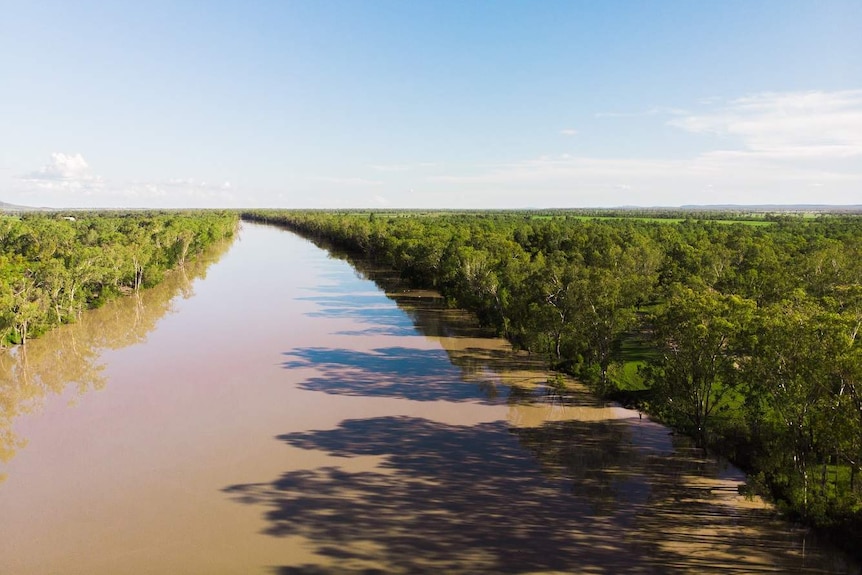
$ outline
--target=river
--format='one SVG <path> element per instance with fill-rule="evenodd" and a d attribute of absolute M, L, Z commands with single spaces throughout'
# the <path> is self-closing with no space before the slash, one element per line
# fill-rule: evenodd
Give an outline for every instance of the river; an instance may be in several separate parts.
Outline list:
<path fill-rule="evenodd" d="M 0 574 L 437 573 L 859 573 L 838 552 L 781 519 L 765 504 L 736 494 L 743 475 L 633 411 L 602 404 L 576 386 L 564 392 L 551 385 L 539 358 L 512 353 L 503 341 L 487 337 L 463 312 L 443 309 L 434 294 L 400 289 L 385 272 L 351 264 L 284 230 L 246 223 L 238 240 L 139 295 L 115 301 L 0 358 Z"/>

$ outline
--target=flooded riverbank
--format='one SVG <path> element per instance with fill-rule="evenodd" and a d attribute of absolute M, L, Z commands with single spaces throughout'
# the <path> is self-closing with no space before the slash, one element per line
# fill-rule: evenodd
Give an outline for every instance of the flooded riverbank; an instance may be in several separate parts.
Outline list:
<path fill-rule="evenodd" d="M 563 392 L 546 384 L 548 376 L 539 358 L 512 353 L 504 341 L 487 337 L 461 312 L 444 309 L 432 293 L 404 291 L 366 268 L 363 274 L 304 240 L 276 228 L 245 224 L 241 237 L 202 277 L 106 306 L 75 324 L 28 344 L 25 368 L 19 354 L 8 354 L 3 365 L 3 428 L 6 481 L 0 485 L 0 573 L 406 573 L 429 572 L 470 573 L 840 573 L 849 570 L 839 553 L 805 540 L 805 533 L 780 520 L 767 506 L 738 496 L 739 472 L 703 455 L 638 413 L 602 404 L 578 388 Z"/>

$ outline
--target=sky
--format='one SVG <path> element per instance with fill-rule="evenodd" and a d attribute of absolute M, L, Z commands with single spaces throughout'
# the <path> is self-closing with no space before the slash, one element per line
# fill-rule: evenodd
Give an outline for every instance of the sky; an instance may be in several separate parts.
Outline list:
<path fill-rule="evenodd" d="M 505 208 L 672 206 L 699 204 L 862 204 L 862 0 L 725 0 L 720 2 L 609 0 L 576 1 L 386 0 L 170 1 L 0 0 L 0 201 L 21 205 L 57 207 Z"/>

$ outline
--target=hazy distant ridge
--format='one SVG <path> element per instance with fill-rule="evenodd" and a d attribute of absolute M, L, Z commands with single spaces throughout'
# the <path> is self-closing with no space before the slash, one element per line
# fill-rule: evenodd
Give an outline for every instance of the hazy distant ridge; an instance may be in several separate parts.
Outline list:
<path fill-rule="evenodd" d="M 850 205 L 806 204 L 768 204 L 752 205 L 730 204 L 719 204 L 717 205 L 683 205 L 678 209 L 685 210 L 726 210 L 730 211 L 743 210 L 754 211 L 777 212 L 826 211 L 862 211 L 862 204 Z"/>
<path fill-rule="evenodd" d="M 38 209 L 36 208 L 22 206 L 11 204 L 1 201 L 0 202 L 0 211 L 32 211 Z"/>

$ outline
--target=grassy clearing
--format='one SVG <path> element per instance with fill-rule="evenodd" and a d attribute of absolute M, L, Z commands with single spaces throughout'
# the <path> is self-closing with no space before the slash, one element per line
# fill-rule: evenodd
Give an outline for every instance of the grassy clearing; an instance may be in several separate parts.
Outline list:
<path fill-rule="evenodd" d="M 624 337 L 615 358 L 617 362 L 611 369 L 609 375 L 611 380 L 619 391 L 632 392 L 645 391 L 647 388 L 639 369 L 648 361 L 657 357 L 657 351 L 651 345 L 643 333 L 631 333 Z"/>
<path fill-rule="evenodd" d="M 532 216 L 532 219 L 546 220 L 557 219 L 570 219 L 584 221 L 605 221 L 624 220 L 653 223 L 668 224 L 678 224 L 688 221 L 684 218 L 637 216 L 600 216 L 571 214 L 565 215 L 547 215 L 537 214 Z M 713 223 L 726 225 L 739 224 L 753 226 L 769 226 L 774 225 L 774 222 L 758 219 L 697 219 L 698 222 Z"/>
<path fill-rule="evenodd" d="M 658 223 L 664 223 L 671 224 L 684 222 L 686 219 L 678 218 L 667 218 L 639 216 L 599 216 L 570 214 L 564 215 L 535 215 L 531 217 L 534 219 L 565 219 L 585 221 L 605 221 L 624 220 L 645 222 Z"/>

